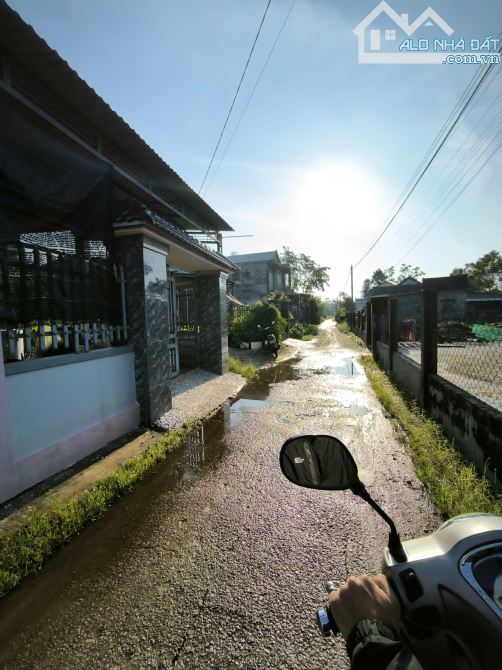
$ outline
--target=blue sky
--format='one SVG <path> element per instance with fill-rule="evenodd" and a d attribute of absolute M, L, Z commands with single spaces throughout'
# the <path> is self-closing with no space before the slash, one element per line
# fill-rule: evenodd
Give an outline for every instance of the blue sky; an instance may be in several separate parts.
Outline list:
<path fill-rule="evenodd" d="M 390 211 L 438 131 L 477 69 L 472 65 L 360 65 L 357 60 L 357 39 L 352 30 L 378 3 L 374 0 L 296 0 L 291 15 L 232 143 L 215 176 L 210 175 L 205 199 L 241 234 L 253 234 L 251 238 L 225 239 L 224 252 L 250 253 L 288 246 L 331 268 L 331 284 L 325 293 L 332 297 L 345 286 L 349 265 L 359 260 L 383 226 Z M 266 4 L 262 0 L 10 0 L 8 2 L 195 190 L 199 189 Z M 470 177 L 467 150 L 477 148 L 479 165 L 502 138 L 497 120 L 501 109 L 502 65 L 498 65 L 481 101 L 466 118 L 406 208 L 372 252 L 355 270 L 355 290 L 374 269 L 402 262 L 421 266 L 428 276 L 442 275 L 494 248 L 502 249 L 500 169 L 502 165 L 501 149 L 416 247 L 407 253 L 442 209 L 441 198 L 450 188 L 441 184 L 457 168 L 459 190 Z M 502 32 L 502 4 L 491 0 L 437 0 L 430 5 L 454 29 L 456 37 L 481 38 Z M 292 1 L 273 0 L 222 144 L 224 149 Z M 398 13 L 409 13 L 410 23 L 429 6 L 429 2 L 389 0 Z"/>

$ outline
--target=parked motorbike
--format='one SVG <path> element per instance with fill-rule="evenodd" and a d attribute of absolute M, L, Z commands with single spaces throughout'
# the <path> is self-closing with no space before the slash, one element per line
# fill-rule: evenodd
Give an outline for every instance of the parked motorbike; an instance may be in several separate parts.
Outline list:
<path fill-rule="evenodd" d="M 326 435 L 300 435 L 285 441 L 280 454 L 280 463 L 283 474 L 292 482 L 303 487 L 326 490 L 350 490 L 364 500 L 386 521 L 390 529 L 388 545 L 384 552 L 382 570 L 398 598 L 401 608 L 401 639 L 413 652 L 425 670 L 442 667 L 466 670 L 490 670 L 501 667 L 502 649 L 502 516 L 476 513 L 457 516 L 445 522 L 431 535 L 402 542 L 393 521 L 371 497 L 360 480 L 354 458 L 339 439 Z M 323 635 L 337 634 L 339 630 L 328 606 L 317 611 L 317 621 Z M 336 588 L 333 582 L 327 582 L 326 588 L 328 592 Z"/>
<path fill-rule="evenodd" d="M 270 326 L 264 327 L 258 324 L 258 328 L 262 334 L 264 347 L 270 351 L 275 358 L 277 358 L 279 347 L 276 337 L 273 331 L 272 327 L 275 323 L 275 320 Z"/>

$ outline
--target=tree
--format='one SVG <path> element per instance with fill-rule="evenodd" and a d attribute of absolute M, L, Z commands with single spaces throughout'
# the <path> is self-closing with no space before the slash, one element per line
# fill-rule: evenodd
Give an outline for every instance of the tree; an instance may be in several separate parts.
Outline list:
<path fill-rule="evenodd" d="M 480 291 L 492 291 L 498 289 L 502 278 L 502 255 L 494 249 L 481 257 L 475 262 L 466 264 L 464 267 L 454 268 L 449 276 L 457 276 L 463 274 L 467 274 L 471 288 Z"/>
<path fill-rule="evenodd" d="M 283 247 L 283 251 L 280 255 L 281 262 L 289 266 L 291 273 L 291 287 L 295 292 L 310 293 L 315 290 L 323 291 L 325 286 L 329 284 L 328 267 L 319 265 L 310 257 L 304 254 L 297 254 L 287 247 Z"/>
<path fill-rule="evenodd" d="M 426 274 L 421 268 L 417 266 L 413 267 L 411 265 L 401 264 L 398 275 L 396 280 L 398 284 L 405 279 L 410 278 L 418 279 Z"/>

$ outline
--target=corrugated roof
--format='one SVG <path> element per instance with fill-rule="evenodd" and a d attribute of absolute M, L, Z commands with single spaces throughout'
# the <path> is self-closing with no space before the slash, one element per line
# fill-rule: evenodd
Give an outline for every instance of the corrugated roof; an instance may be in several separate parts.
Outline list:
<path fill-rule="evenodd" d="M 228 257 L 231 261 L 237 264 L 241 263 L 261 261 L 271 261 L 271 260 L 280 262 L 277 251 L 271 251 L 269 252 L 261 252 L 249 254 L 233 255 Z"/>
<path fill-rule="evenodd" d="M 31 26 L 25 23 L 17 13 L 8 6 L 4 0 L 0 0 L 0 49 L 11 56 L 19 63 L 30 71 L 62 100 L 73 108 L 103 136 L 104 135 L 124 151 L 131 160 L 147 174 L 152 183 L 152 189 L 156 192 L 155 185 L 168 190 L 172 196 L 194 210 L 208 226 L 216 230 L 233 231 L 232 227 L 205 202 L 115 111 L 72 69 L 68 63 L 39 36 Z"/>
<path fill-rule="evenodd" d="M 231 261 L 222 255 L 208 248 L 200 243 L 179 227 L 167 221 L 136 199 L 131 199 L 124 210 L 119 215 L 115 220 L 116 223 L 120 223 L 138 221 L 149 223 L 164 233 L 168 239 L 173 237 L 176 242 L 180 243 L 187 248 L 193 250 L 202 255 L 207 257 L 216 262 L 228 270 L 235 271 L 238 269 Z"/>

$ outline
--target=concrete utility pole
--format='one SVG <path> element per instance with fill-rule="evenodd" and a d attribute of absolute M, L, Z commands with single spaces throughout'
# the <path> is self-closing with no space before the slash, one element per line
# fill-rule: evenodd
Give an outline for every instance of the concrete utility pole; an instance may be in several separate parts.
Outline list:
<path fill-rule="evenodd" d="M 352 264 L 350 268 L 351 286 L 351 294 L 352 306 L 354 309 L 354 304 L 353 285 L 353 267 Z"/>

